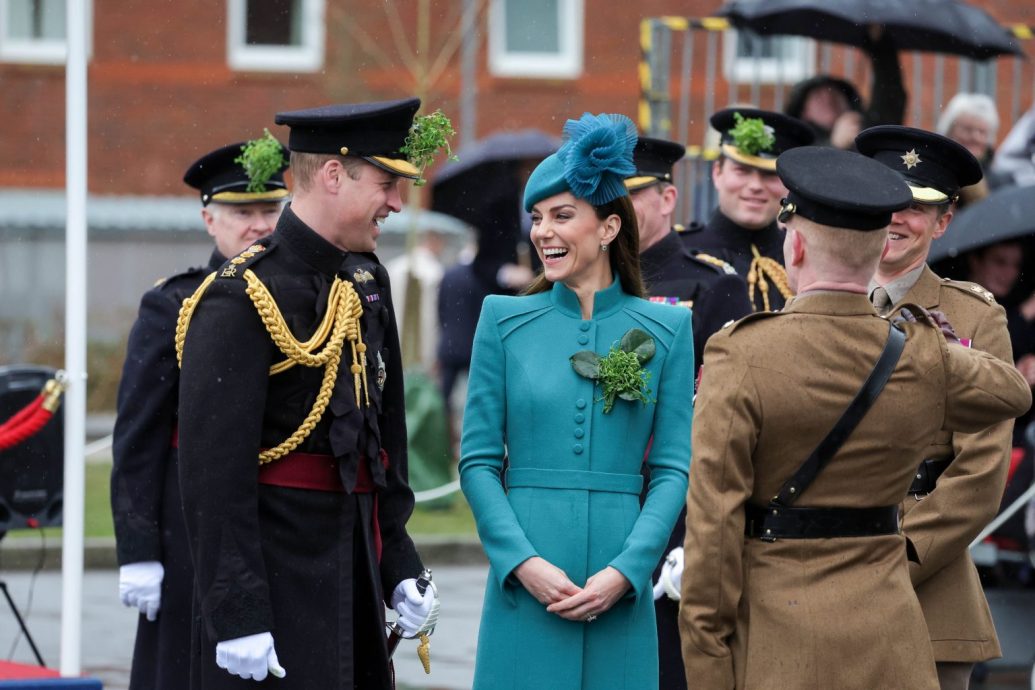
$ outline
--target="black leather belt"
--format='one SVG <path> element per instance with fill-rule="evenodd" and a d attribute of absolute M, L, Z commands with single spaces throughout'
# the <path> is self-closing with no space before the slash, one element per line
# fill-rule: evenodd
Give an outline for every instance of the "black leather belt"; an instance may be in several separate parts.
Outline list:
<path fill-rule="evenodd" d="M 938 478 L 942 475 L 952 462 L 952 458 L 946 459 L 933 459 L 925 460 L 919 465 L 913 481 L 909 489 L 909 494 L 916 496 L 920 494 L 929 494 L 935 489 Z"/>
<path fill-rule="evenodd" d="M 898 505 L 891 506 L 864 508 L 821 508 L 774 506 L 763 507 L 747 503 L 746 510 L 745 536 L 770 541 L 778 539 L 809 539 L 874 536 L 895 534 L 899 533 Z"/>

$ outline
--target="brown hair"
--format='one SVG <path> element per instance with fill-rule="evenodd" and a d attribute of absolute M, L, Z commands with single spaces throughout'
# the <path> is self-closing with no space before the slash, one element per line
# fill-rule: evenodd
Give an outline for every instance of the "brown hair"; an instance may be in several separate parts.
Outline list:
<path fill-rule="evenodd" d="M 593 207 L 598 220 L 604 220 L 611 215 L 617 215 L 620 220 L 620 229 L 615 238 L 609 246 L 609 262 L 612 272 L 617 274 L 623 290 L 628 294 L 642 298 L 647 295 L 642 280 L 639 261 L 639 234 L 635 211 L 629 196 L 623 195 L 608 203 Z M 530 286 L 525 290 L 523 294 L 534 294 L 546 291 L 552 288 L 552 284 L 541 272 Z"/>
<path fill-rule="evenodd" d="M 290 152 L 290 166 L 294 182 L 300 190 L 308 191 L 311 187 L 312 181 L 320 169 L 330 160 L 339 160 L 349 177 L 354 180 L 359 180 L 361 173 L 362 159 L 355 157 L 327 154 L 296 152 Z"/>

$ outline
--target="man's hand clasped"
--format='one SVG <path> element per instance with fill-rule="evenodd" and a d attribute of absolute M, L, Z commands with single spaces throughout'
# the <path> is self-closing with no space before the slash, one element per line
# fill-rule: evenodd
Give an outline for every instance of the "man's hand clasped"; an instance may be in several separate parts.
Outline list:
<path fill-rule="evenodd" d="M 161 605 L 161 585 L 164 578 L 164 567 L 159 561 L 144 561 L 121 566 L 119 572 L 119 594 L 121 602 L 128 607 L 136 607 L 151 622 L 156 621 Z"/>
<path fill-rule="evenodd" d="M 262 682 L 270 673 L 279 678 L 286 677 L 286 670 L 280 666 L 274 646 L 274 641 L 271 632 L 263 632 L 216 643 L 216 662 L 219 667 L 246 680 L 251 679 Z"/>
<path fill-rule="evenodd" d="M 537 555 L 526 560 L 515 569 L 514 574 L 529 593 L 550 612 L 572 621 L 591 622 L 610 609 L 630 587 L 628 580 L 615 568 L 608 566 L 591 576 L 581 588 L 574 584 L 562 570 Z"/>
<path fill-rule="evenodd" d="M 404 638 L 413 638 L 419 635 L 433 633 L 439 616 L 440 602 L 434 582 L 430 582 L 425 592 L 421 594 L 417 586 L 417 581 L 414 577 L 402 581 L 396 587 L 391 596 L 392 609 L 399 615 L 396 624 L 402 629 Z"/>

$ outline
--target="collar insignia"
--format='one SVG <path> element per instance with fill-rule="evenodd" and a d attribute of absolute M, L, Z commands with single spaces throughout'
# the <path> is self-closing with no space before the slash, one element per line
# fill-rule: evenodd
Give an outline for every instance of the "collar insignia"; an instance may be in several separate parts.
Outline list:
<path fill-rule="evenodd" d="M 357 268 L 353 275 L 353 280 L 357 283 L 363 284 L 374 279 L 373 275 L 367 270 L 362 268 Z"/>
<path fill-rule="evenodd" d="M 901 156 L 901 158 L 907 169 L 911 169 L 917 166 L 922 161 L 914 148 L 908 152 Z"/>

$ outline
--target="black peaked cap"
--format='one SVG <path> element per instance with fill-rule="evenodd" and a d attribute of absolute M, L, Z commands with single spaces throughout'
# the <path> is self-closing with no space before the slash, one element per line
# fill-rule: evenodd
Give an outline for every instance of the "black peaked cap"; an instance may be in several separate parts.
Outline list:
<path fill-rule="evenodd" d="M 418 177 L 419 173 L 400 152 L 421 102 L 417 97 L 399 100 L 354 104 L 339 104 L 275 114 L 275 124 L 290 126 L 289 147 L 293 152 L 348 155 L 358 156 L 395 174 L 413 178 Z"/>
<path fill-rule="evenodd" d="M 961 187 L 971 185 L 980 181 L 983 175 L 980 163 L 965 147 L 950 138 L 924 130 L 896 125 L 883 125 L 869 128 L 861 132 L 855 139 L 856 148 L 862 154 L 874 159 L 902 175 L 913 190 L 914 199 L 919 202 L 936 204 L 955 199 Z"/>
<path fill-rule="evenodd" d="M 889 225 L 892 213 L 908 207 L 912 201 L 912 194 L 902 177 L 876 161 L 857 153 L 826 147 L 807 146 L 795 148 L 780 155 L 777 161 L 777 172 L 789 192 L 781 213 L 797 214 L 822 225 L 865 231 L 879 230 Z"/>
<path fill-rule="evenodd" d="M 727 108 L 714 113 L 710 119 L 711 126 L 719 132 L 725 153 L 739 162 L 752 164 L 751 158 L 771 159 L 775 160 L 780 154 L 793 148 L 812 144 L 815 137 L 813 130 L 805 123 L 798 119 L 781 113 L 752 108 Z M 735 113 L 746 119 L 761 119 L 774 136 L 774 143 L 768 151 L 760 152 L 743 160 L 738 157 L 739 150 L 735 148 L 733 138 L 730 133 L 736 125 Z M 763 167 L 772 169 L 772 163 Z"/>
<path fill-rule="evenodd" d="M 283 148 L 284 164 L 264 185 L 265 189 L 259 192 L 247 192 L 250 180 L 243 166 L 235 160 L 241 156 L 246 142 L 239 142 L 215 150 L 202 156 L 189 167 L 182 178 L 185 184 L 200 191 L 202 203 L 206 205 L 211 202 L 230 203 L 252 203 L 266 201 L 275 201 L 286 198 L 288 193 L 283 174 L 288 167 L 287 158 L 287 150 Z"/>
<path fill-rule="evenodd" d="M 673 178 L 672 171 L 675 164 L 685 156 L 685 147 L 678 143 L 662 139 L 647 137 L 639 137 L 633 152 L 634 164 L 636 168 L 635 175 L 626 179 L 626 187 L 632 191 L 646 187 L 659 181 L 671 182 Z"/>

